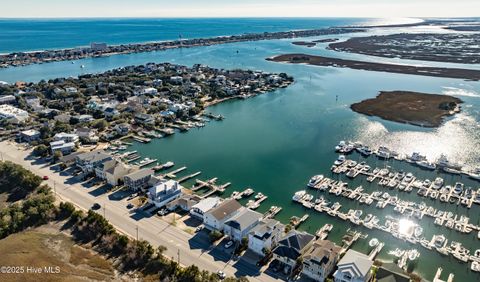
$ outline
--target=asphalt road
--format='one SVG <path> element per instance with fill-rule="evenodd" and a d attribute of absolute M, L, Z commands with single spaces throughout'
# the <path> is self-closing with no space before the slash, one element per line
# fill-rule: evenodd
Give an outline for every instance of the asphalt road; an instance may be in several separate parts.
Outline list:
<path fill-rule="evenodd" d="M 179 262 L 183 265 L 196 265 L 200 268 L 214 272 L 222 270 L 229 276 L 246 276 L 251 281 L 283 281 L 267 274 L 259 272 L 258 267 L 241 259 L 237 261 L 230 260 L 230 256 L 223 248 L 222 244 L 216 247 L 209 246 L 205 232 L 202 232 L 192 235 L 156 217 L 143 212 L 129 211 L 126 207 L 127 203 L 126 199 L 115 198 L 116 192 L 106 194 L 97 187 L 85 187 L 69 174 L 54 172 L 49 165 L 39 164 L 33 159 L 28 159 L 29 152 L 19 149 L 17 145 L 6 142 L 0 142 L 0 158 L 14 162 L 23 166 L 40 176 L 49 176 L 47 182 L 61 200 L 72 202 L 79 207 L 86 210 L 90 209 L 94 203 L 99 203 L 102 207 L 97 212 L 105 216 L 111 224 L 121 232 L 135 239 L 138 231 L 138 239 L 148 241 L 155 247 L 162 245 L 167 247 L 165 255 Z"/>

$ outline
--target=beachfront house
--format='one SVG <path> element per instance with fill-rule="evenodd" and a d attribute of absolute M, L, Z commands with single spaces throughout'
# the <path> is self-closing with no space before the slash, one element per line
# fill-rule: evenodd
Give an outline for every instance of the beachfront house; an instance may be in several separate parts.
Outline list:
<path fill-rule="evenodd" d="M 161 208 L 165 206 L 172 201 L 177 199 L 181 197 L 182 193 L 182 187 L 177 181 L 173 180 L 168 180 L 159 183 L 149 189 L 148 194 L 148 202 L 154 204 L 156 207 Z"/>
<path fill-rule="evenodd" d="M 137 166 L 131 166 L 124 163 L 115 159 L 113 159 L 100 164 L 95 169 L 96 176 L 100 179 L 105 180 L 109 185 L 115 186 L 119 185 L 123 182 L 124 176 L 125 176 L 137 170 Z"/>
<path fill-rule="evenodd" d="M 193 194 L 181 194 L 183 195 L 179 198 L 172 201 L 165 206 L 171 211 L 175 210 L 176 209 L 180 209 L 187 212 L 191 211 L 192 207 L 200 202 L 202 198 L 200 196 Z"/>
<path fill-rule="evenodd" d="M 276 246 L 283 233 L 285 226 L 278 221 L 274 219 L 261 219 L 255 227 L 252 228 L 248 235 L 248 248 L 254 252 L 259 255 L 264 255 L 264 250 L 272 250 L 274 246 Z"/>
<path fill-rule="evenodd" d="M 199 219 L 203 220 L 204 218 L 204 214 L 212 209 L 218 205 L 222 201 L 221 198 L 217 197 L 209 197 L 201 200 L 190 209 L 190 215 Z"/>
<path fill-rule="evenodd" d="M 63 141 L 67 143 L 75 143 L 79 141 L 79 137 L 78 135 L 73 133 L 68 133 L 62 132 L 54 135 L 53 139 L 55 140 L 53 141 Z"/>
<path fill-rule="evenodd" d="M 112 159 L 111 155 L 102 150 L 95 150 L 93 151 L 81 154 L 77 156 L 75 161 L 78 168 L 80 168 L 84 174 L 87 174 L 94 173 L 95 167 L 100 164 L 104 162 L 108 161 Z"/>
<path fill-rule="evenodd" d="M 239 202 L 234 199 L 225 200 L 212 209 L 205 213 L 203 219 L 204 225 L 207 229 L 211 230 L 224 231 L 224 223 L 237 214 L 243 209 L 245 209 Z"/>
<path fill-rule="evenodd" d="M 40 139 L 40 132 L 37 130 L 31 129 L 29 130 L 21 131 L 18 136 L 20 141 L 31 143 L 29 142 L 35 141 Z"/>
<path fill-rule="evenodd" d="M 155 124 L 155 119 L 153 115 L 142 113 L 137 113 L 136 115 L 135 113 L 134 119 L 136 123 L 146 125 L 151 125 Z"/>
<path fill-rule="evenodd" d="M 295 230 L 292 230 L 284 236 L 278 243 L 278 244 L 273 250 L 273 258 L 277 260 L 285 266 L 285 272 L 288 273 L 295 267 L 299 258 L 310 248 L 314 241 L 315 236 L 308 233 Z"/>
<path fill-rule="evenodd" d="M 304 254 L 303 259 L 303 264 L 302 273 L 315 281 L 324 281 L 333 271 L 340 257 L 341 248 L 332 242 L 327 240 L 316 240 L 308 251 Z"/>
<path fill-rule="evenodd" d="M 124 178 L 124 182 L 125 186 L 134 191 L 137 191 L 142 190 L 148 186 L 148 183 L 154 174 L 154 173 L 153 169 L 148 168 L 144 168 L 131 173 L 126 175 Z"/>
<path fill-rule="evenodd" d="M 373 261 L 369 259 L 367 255 L 358 252 L 351 249 L 349 249 L 338 263 L 337 265 L 337 269 L 334 274 L 334 282 L 358 282 L 369 281 L 371 277 L 371 272 L 370 270 L 373 264 Z"/>
<path fill-rule="evenodd" d="M 248 233 L 257 225 L 259 221 L 263 216 L 262 214 L 252 210 L 248 209 L 242 209 L 235 215 L 225 222 L 224 227 L 224 231 L 225 235 L 229 236 L 232 240 L 236 241 L 240 241 L 244 238 L 248 238 Z"/>
<path fill-rule="evenodd" d="M 60 141 L 54 141 L 50 142 L 50 146 L 52 154 L 53 154 L 58 151 L 62 153 L 62 155 L 67 155 L 74 151 L 76 147 L 76 144 L 72 142 L 67 142 L 63 140 L 58 140 Z"/>

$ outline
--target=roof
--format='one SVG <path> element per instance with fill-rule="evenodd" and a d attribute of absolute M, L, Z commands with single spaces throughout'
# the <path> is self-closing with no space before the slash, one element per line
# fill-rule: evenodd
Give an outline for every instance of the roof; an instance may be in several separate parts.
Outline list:
<path fill-rule="evenodd" d="M 230 199 L 224 201 L 215 207 L 210 210 L 209 213 L 216 219 L 220 221 L 226 218 L 235 212 L 242 208 L 242 206 L 234 199 Z"/>
<path fill-rule="evenodd" d="M 148 168 L 144 168 L 129 174 L 124 177 L 129 178 L 133 181 L 145 178 L 145 177 L 152 176 L 154 173 L 153 169 Z"/>
<path fill-rule="evenodd" d="M 286 257 L 295 260 L 301 255 L 302 251 L 315 237 L 315 236 L 305 232 L 301 232 L 296 230 L 292 230 L 281 240 L 279 241 L 278 246 L 274 249 L 274 253 L 279 256 Z"/>
<path fill-rule="evenodd" d="M 81 161 L 95 162 L 103 160 L 109 158 L 111 158 L 111 156 L 104 151 L 102 150 L 95 150 L 93 151 L 84 153 L 77 156 L 77 159 Z"/>
<path fill-rule="evenodd" d="M 380 268 L 379 266 L 376 276 L 377 281 L 384 282 L 408 282 L 410 281 L 410 277 L 404 273 L 404 271 L 395 264 L 393 263 L 384 263 Z"/>
<path fill-rule="evenodd" d="M 23 135 L 31 137 L 36 135 L 40 134 L 40 132 L 36 130 L 32 129 L 28 130 L 26 130 L 21 132 L 22 135 L 23 133 Z"/>
<path fill-rule="evenodd" d="M 325 264 L 335 259 L 339 254 L 342 248 L 338 246 L 332 242 L 328 240 L 316 240 L 312 246 L 305 254 L 304 259 L 309 260 L 315 263 L 321 264 Z"/>
<path fill-rule="evenodd" d="M 238 230 L 244 230 L 253 224 L 254 224 L 263 217 L 263 215 L 255 211 L 248 209 L 244 209 L 239 212 L 239 213 L 235 215 L 226 222 L 225 224 L 229 226 Z"/>
<path fill-rule="evenodd" d="M 218 205 L 221 201 L 222 200 L 218 197 L 211 197 L 203 199 L 196 204 L 191 208 L 193 208 L 197 209 L 203 212 L 203 213 L 207 212 Z"/>
<path fill-rule="evenodd" d="M 59 161 L 63 163 L 67 163 L 75 160 L 75 158 L 79 155 L 83 153 L 81 152 L 74 152 L 74 153 L 64 156 L 61 157 Z"/>
<path fill-rule="evenodd" d="M 339 261 L 337 265 L 338 267 L 338 271 L 345 272 L 349 272 L 352 277 L 363 277 L 367 276 L 373 263 L 373 261 L 369 259 L 367 255 L 358 252 L 351 249 L 346 252 L 343 258 Z"/>
<path fill-rule="evenodd" d="M 278 229 L 280 230 L 284 230 L 284 226 L 278 221 L 274 219 L 263 219 L 251 230 L 250 234 L 254 235 L 257 238 L 264 240 L 270 237 L 271 235 L 271 231 L 275 226 L 279 225 Z"/>

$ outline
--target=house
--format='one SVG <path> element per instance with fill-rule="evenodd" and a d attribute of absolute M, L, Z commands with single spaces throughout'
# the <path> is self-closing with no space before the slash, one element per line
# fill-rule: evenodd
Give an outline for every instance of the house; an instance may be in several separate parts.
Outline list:
<path fill-rule="evenodd" d="M 334 274 L 334 282 L 354 282 L 369 281 L 371 277 L 371 273 L 370 270 L 373 264 L 373 261 L 369 259 L 367 255 L 358 252 L 351 249 L 349 249 L 338 263 L 337 265 L 337 269 Z"/>
<path fill-rule="evenodd" d="M 97 43 L 93 42 L 92 44 L 91 42 L 90 48 L 94 51 L 102 51 L 107 49 L 107 44 L 105 43 Z"/>
<path fill-rule="evenodd" d="M 248 238 L 248 233 L 256 226 L 259 221 L 263 216 L 262 214 L 252 210 L 244 208 L 246 209 L 241 209 L 238 213 L 225 222 L 224 227 L 224 233 L 228 236 L 235 241 L 240 241 L 244 238 Z"/>
<path fill-rule="evenodd" d="M 207 229 L 212 230 L 223 231 L 224 227 L 224 223 L 237 214 L 240 210 L 245 209 L 239 202 L 234 199 L 229 199 L 222 202 L 212 209 L 205 213 L 203 219 L 204 225 Z"/>
<path fill-rule="evenodd" d="M 73 87 L 66 87 L 65 90 L 68 94 L 76 94 L 78 92 L 77 88 Z"/>
<path fill-rule="evenodd" d="M 283 234 L 285 226 L 278 221 L 274 219 L 261 219 L 255 227 L 252 228 L 248 235 L 248 248 L 254 252 L 260 255 L 264 255 L 264 250 L 267 249 L 272 250 L 277 244 L 279 240 Z"/>
<path fill-rule="evenodd" d="M 65 164 L 67 166 L 73 165 L 75 162 L 76 157 L 81 154 L 83 153 L 81 152 L 74 152 L 70 154 L 65 156 L 60 157 L 59 162 Z"/>
<path fill-rule="evenodd" d="M 198 218 L 202 220 L 203 220 L 204 214 L 209 211 L 213 208 L 217 206 L 222 200 L 218 197 L 210 197 L 203 199 L 193 206 L 190 210 L 190 215 Z"/>
<path fill-rule="evenodd" d="M 19 133 L 19 138 L 21 141 L 28 142 L 36 141 L 36 140 L 40 139 L 40 132 L 36 130 L 32 129 L 30 130 L 26 130 Z"/>
<path fill-rule="evenodd" d="M 120 135 L 124 136 L 128 134 L 130 130 L 130 125 L 126 123 L 120 123 L 122 124 L 117 124 L 115 127 L 116 132 Z"/>
<path fill-rule="evenodd" d="M 302 273 L 315 281 L 324 281 L 333 271 L 340 257 L 341 247 L 337 246 L 333 242 L 326 240 L 316 240 L 308 251 L 304 254 L 303 259 L 303 264 Z"/>
<path fill-rule="evenodd" d="M 19 123 L 25 122 L 29 117 L 29 116 L 28 112 L 10 105 L 2 104 L 4 105 L 0 105 L 0 119 L 4 119 L 16 124 Z"/>
<path fill-rule="evenodd" d="M 156 207 L 161 208 L 165 206 L 172 201 L 181 197 L 182 193 L 182 187 L 177 181 L 173 180 L 169 180 L 167 181 L 161 182 L 154 186 L 149 189 L 148 194 L 148 202 L 154 204 Z"/>
<path fill-rule="evenodd" d="M 92 115 L 84 114 L 85 115 L 80 115 L 73 117 L 80 123 L 84 123 L 89 122 L 94 120 Z"/>
<path fill-rule="evenodd" d="M 170 77 L 170 83 L 173 84 L 182 84 L 183 82 L 183 78 L 180 76 L 174 76 Z"/>
<path fill-rule="evenodd" d="M 155 119 L 152 115 L 148 114 L 140 113 L 136 113 L 134 117 L 135 122 L 139 123 L 140 124 L 153 124 L 155 123 Z"/>
<path fill-rule="evenodd" d="M 131 173 L 124 176 L 124 182 L 125 186 L 134 191 L 137 191 L 146 188 L 151 177 L 153 176 L 154 172 L 152 169 L 148 168 L 144 168 Z"/>
<path fill-rule="evenodd" d="M 65 141 L 65 143 L 74 143 L 79 141 L 79 136 L 76 134 L 62 132 L 54 135 L 54 141 Z"/>
<path fill-rule="evenodd" d="M 133 166 L 130 166 L 118 160 L 113 159 L 103 163 L 99 165 L 95 168 L 95 173 L 97 177 L 103 180 L 106 180 L 107 183 L 113 186 L 116 186 L 123 182 L 124 176 L 133 172 L 136 171 L 137 168 Z"/>
<path fill-rule="evenodd" d="M 81 128 L 76 128 L 74 132 L 79 138 L 82 142 L 87 143 L 97 143 L 99 140 L 99 138 L 97 134 L 97 130 L 88 128 L 86 127 L 79 127 Z"/>
<path fill-rule="evenodd" d="M 184 211 L 191 211 L 192 207 L 200 202 L 203 199 L 199 196 L 194 194 L 183 194 L 181 197 L 167 204 L 167 209 L 171 210 L 172 211 L 178 208 L 182 209 Z"/>
<path fill-rule="evenodd" d="M 104 162 L 108 161 L 112 159 L 111 155 L 102 150 L 95 150 L 93 151 L 81 154 L 77 156 L 75 161 L 77 166 L 78 167 L 86 174 L 93 173 L 96 166 Z"/>
<path fill-rule="evenodd" d="M 299 259 L 310 247 L 313 243 L 315 236 L 310 234 L 306 232 L 301 232 L 296 230 L 292 230 L 287 234 L 279 241 L 277 246 L 273 250 L 273 258 L 279 261 L 288 267 L 288 268 L 293 269 L 297 263 L 297 259 Z"/>
<path fill-rule="evenodd" d="M 373 281 L 380 282 L 407 282 L 411 281 L 410 277 L 407 275 L 405 273 L 397 264 L 393 263 L 383 263 L 378 269 L 375 275 L 375 277 Z"/>
<path fill-rule="evenodd" d="M 70 154 L 71 152 L 75 150 L 76 146 L 74 142 L 67 142 L 64 140 L 57 140 L 59 141 L 54 141 L 50 142 L 50 145 L 52 154 L 58 151 L 59 151 L 64 155 Z"/>
<path fill-rule="evenodd" d="M 0 104 L 12 104 L 16 102 L 16 100 L 15 96 L 11 95 L 3 95 L 5 96 L 0 96 Z"/>

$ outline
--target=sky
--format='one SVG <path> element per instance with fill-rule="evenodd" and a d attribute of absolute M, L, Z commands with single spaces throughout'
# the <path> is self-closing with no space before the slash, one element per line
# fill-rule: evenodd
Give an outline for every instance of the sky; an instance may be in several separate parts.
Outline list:
<path fill-rule="evenodd" d="M 233 1 L 229 0 L 125 0 L 0 0 L 0 18 L 40 18 L 63 17 L 476 17 L 480 16 L 480 0 L 237 0 Z"/>

